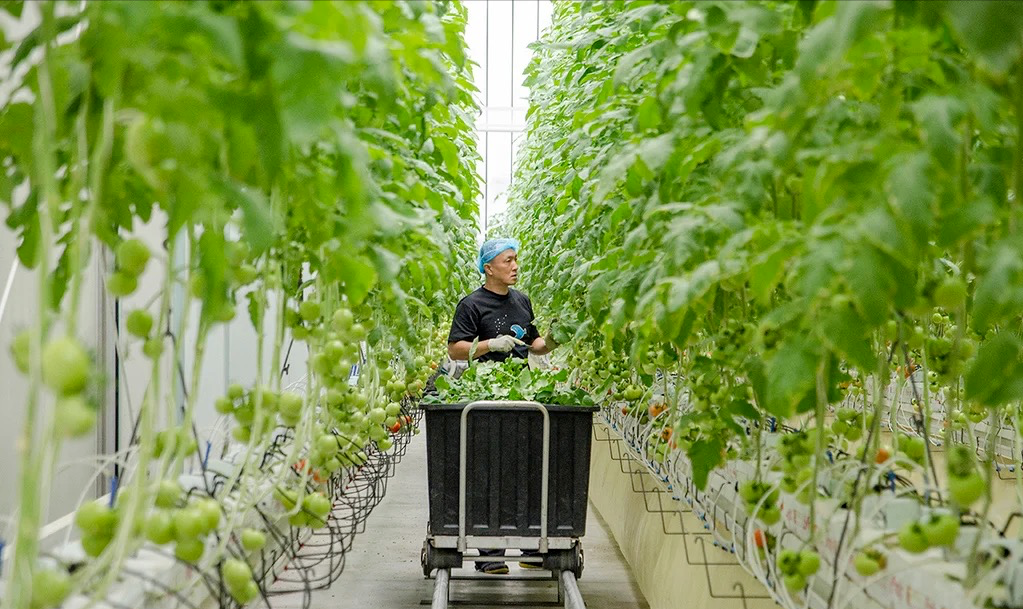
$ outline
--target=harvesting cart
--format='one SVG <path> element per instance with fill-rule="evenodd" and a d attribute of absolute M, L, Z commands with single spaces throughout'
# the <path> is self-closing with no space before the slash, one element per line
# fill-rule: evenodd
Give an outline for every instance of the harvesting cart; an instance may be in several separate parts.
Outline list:
<path fill-rule="evenodd" d="M 425 577 L 436 571 L 432 607 L 438 609 L 454 604 L 448 596 L 452 569 L 480 558 L 479 549 L 526 550 L 530 555 L 486 556 L 485 561 L 515 561 L 536 563 L 551 571 L 559 584 L 559 601 L 547 603 L 573 609 L 585 609 L 577 584 L 583 568 L 583 554 L 580 539 L 585 534 L 592 418 L 597 407 L 544 405 L 535 402 L 479 401 L 466 404 L 423 405 L 426 415 L 429 521 L 421 558 Z M 487 604 L 517 604 L 509 601 L 499 601 Z"/>

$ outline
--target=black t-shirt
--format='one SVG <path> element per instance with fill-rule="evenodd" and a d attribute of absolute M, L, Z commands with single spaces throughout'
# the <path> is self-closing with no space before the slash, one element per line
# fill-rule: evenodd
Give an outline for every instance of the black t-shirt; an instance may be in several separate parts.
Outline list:
<path fill-rule="evenodd" d="M 480 341 L 491 339 L 501 335 L 509 335 L 514 336 L 525 342 L 525 346 L 517 345 L 511 353 L 488 353 L 477 359 L 481 361 L 502 361 L 513 355 L 517 357 L 526 358 L 528 354 L 528 346 L 540 335 L 533 323 L 534 317 L 530 299 L 520 292 L 510 289 L 508 295 L 501 295 L 480 287 L 462 299 L 457 305 L 448 339 L 449 343 L 465 340 L 472 341 L 478 337 Z"/>

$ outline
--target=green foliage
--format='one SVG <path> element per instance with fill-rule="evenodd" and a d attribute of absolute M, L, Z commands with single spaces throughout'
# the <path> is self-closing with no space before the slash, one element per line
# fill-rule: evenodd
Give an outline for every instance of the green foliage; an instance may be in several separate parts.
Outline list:
<path fill-rule="evenodd" d="M 441 345 L 435 330 L 476 278 L 473 267 L 479 182 L 473 121 L 477 111 L 464 40 L 467 13 L 459 1 L 352 1 L 168 2 L 35 3 L 43 19 L 20 40 L 0 42 L 11 63 L 5 89 L 13 93 L 0 110 L 0 209 L 19 240 L 18 259 L 38 276 L 41 311 L 19 354 L 51 344 L 53 327 L 64 327 L 74 342 L 84 275 L 99 245 L 117 253 L 104 286 L 110 295 L 123 298 L 145 288 L 152 310 L 131 320 L 131 333 L 153 363 L 153 377 L 136 421 L 130 478 L 138 499 L 149 477 L 176 476 L 196 450 L 190 431 L 178 443 L 178 428 L 157 431 L 167 412 L 191 431 L 197 400 L 213 402 L 237 423 L 230 436 L 250 446 L 243 458 L 260 460 L 277 425 L 296 429 L 289 441 L 305 447 L 310 435 L 344 429 L 346 463 L 364 463 L 367 441 L 387 451 L 388 431 L 365 415 L 422 390 L 429 353 Z M 32 571 L 37 563 L 40 509 L 64 435 L 87 433 L 96 417 L 92 405 L 104 370 L 89 368 L 53 372 L 62 352 L 52 352 L 48 367 L 24 357 L 32 391 L 26 409 L 25 436 L 35 438 L 24 454 L 9 605 L 28 606 Z M 258 391 L 221 400 L 199 387 L 203 346 L 212 328 L 245 312 L 257 331 L 259 348 L 250 361 Z M 74 578 L 75 590 L 100 599 L 140 540 L 138 532 L 149 499 L 126 503 L 123 524 L 87 541 L 91 560 Z M 275 412 L 286 361 L 309 352 L 309 392 Z M 238 476 L 290 473 L 293 463 L 237 463 L 230 508 L 241 513 L 255 505 Z M 348 386 L 348 372 L 365 345 L 383 357 L 365 367 L 357 390 Z M 62 423 L 50 426 L 39 386 L 63 396 Z M 181 559 L 219 561 L 199 539 L 176 548 Z M 307 459 L 331 474 L 346 464 L 320 451 Z M 240 603 L 255 596 L 250 580 L 230 592 Z M 157 388 L 189 386 L 183 409 L 172 395 Z M 146 225 L 160 237 L 144 244 L 133 233 Z M 195 349 L 193 372 L 182 366 L 183 349 Z M 0 6 L 9 15 L 21 15 L 22 2 Z M 330 398 L 330 407 L 315 408 L 321 392 Z M 190 319 L 191 304 L 201 304 L 199 320 Z M 308 343 L 292 353 L 288 338 Z"/>
<path fill-rule="evenodd" d="M 717 441 L 745 442 L 746 438 L 714 425 L 737 391 L 744 401 L 748 383 L 757 413 L 784 418 L 814 409 L 819 396 L 840 400 L 847 371 L 860 378 L 886 371 L 893 355 L 904 365 L 903 343 L 920 325 L 947 370 L 973 370 L 966 379 L 967 397 L 989 408 L 1019 399 L 1018 339 L 1003 338 L 979 352 L 971 369 L 969 344 L 1021 328 L 1023 277 L 1020 193 L 1023 188 L 1023 150 L 1017 101 L 1023 94 L 1023 38 L 1019 34 L 1019 2 L 782 2 L 560 3 L 526 75 L 532 94 L 525 143 L 517 156 L 507 225 L 517 227 L 524 284 L 539 309 L 577 322 L 576 340 L 613 360 L 628 357 L 639 371 L 667 365 L 694 386 L 717 378 L 689 416 L 702 431 L 693 446 L 694 471 L 704 472 L 725 457 Z M 951 279 L 968 283 L 964 306 L 946 312 L 955 324 L 947 333 L 926 321 L 940 308 L 934 289 Z M 1004 356 L 1006 379 L 991 384 L 982 371 Z M 698 352 L 709 354 L 713 376 L 696 371 Z M 928 356 L 914 343 L 907 357 L 921 362 Z M 897 331 L 888 339 L 883 331 L 890 322 Z M 600 361 L 591 372 L 600 381 Z"/>
<path fill-rule="evenodd" d="M 530 369 L 522 359 L 509 358 L 502 362 L 485 362 L 476 364 L 467 370 L 455 381 L 441 375 L 435 382 L 439 393 L 425 397 L 425 403 L 459 403 L 486 400 L 535 401 L 547 405 L 593 405 L 593 400 L 583 389 L 569 386 L 566 382 L 570 376 L 568 370 Z"/>

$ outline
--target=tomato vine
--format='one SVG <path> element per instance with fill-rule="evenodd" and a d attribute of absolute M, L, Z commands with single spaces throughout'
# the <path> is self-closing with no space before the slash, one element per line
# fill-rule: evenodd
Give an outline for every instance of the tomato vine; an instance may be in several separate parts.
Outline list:
<path fill-rule="evenodd" d="M 435 332 L 470 281 L 479 188 L 473 127 L 476 102 L 464 43 L 465 9 L 457 2 L 210 2 L 6 3 L 4 8 L 15 20 L 38 9 L 39 24 L 21 39 L 3 42 L 13 53 L 14 94 L 0 112 L 0 193 L 8 226 L 19 235 L 18 258 L 39 277 L 40 317 L 11 345 L 17 363 L 31 381 L 14 554 L 5 600 L 12 607 L 54 606 L 72 592 L 101 596 L 116 579 L 126 557 L 139 547 L 143 524 L 154 544 L 174 542 L 179 560 L 219 566 L 247 513 L 265 497 L 275 495 L 295 526 L 323 526 L 330 506 L 319 470 L 334 472 L 366 461 L 364 449 L 389 450 L 392 435 L 408 424 L 398 403 L 421 391 L 438 343 Z M 83 308 L 82 276 L 95 258 L 106 271 L 105 289 L 116 299 L 137 294 L 143 273 L 162 276 L 149 306 L 127 312 L 122 342 L 139 346 L 153 363 L 122 488 L 108 510 L 87 502 L 77 514 L 85 550 L 94 560 L 73 575 L 37 567 L 41 507 L 65 436 L 89 433 L 104 399 L 100 372 L 89 362 L 75 322 Z M 254 387 L 234 386 L 215 402 L 217 411 L 234 419 L 233 439 L 244 447 L 219 505 L 169 491 L 188 460 L 204 463 L 191 423 L 199 404 L 214 402 L 199 384 L 209 332 L 240 314 L 247 315 L 258 335 Z M 281 369 L 291 340 L 309 344 L 311 374 L 303 395 L 281 387 Z M 245 603 L 260 592 L 248 566 L 232 557 L 218 569 L 235 601 Z M 267 447 L 282 436 L 292 441 L 266 472 Z M 160 228 L 162 244 L 134 238 L 144 224 Z M 169 393 L 180 375 L 185 397 L 181 415 Z M 368 361 L 356 386 L 348 384 L 349 368 L 364 358 Z M 54 579 L 64 583 L 61 594 L 45 596 Z M 214 552 L 208 552 L 206 535 L 219 529 Z M 183 308 L 171 310 L 171 294 L 183 295 Z M 194 366 L 179 371 L 187 351 Z"/>
<path fill-rule="evenodd" d="M 775 480 L 808 503 L 812 531 L 824 451 L 849 451 L 862 463 L 849 490 L 857 514 L 870 481 L 892 465 L 874 463 L 884 437 L 879 423 L 890 407 L 881 390 L 908 382 L 914 406 L 912 433 L 924 442 L 903 441 L 924 477 L 923 493 L 950 496 L 961 511 L 980 501 L 980 516 L 991 512 L 991 490 L 975 495 L 949 489 L 982 476 L 992 484 L 995 433 L 977 441 L 971 426 L 1016 417 L 1023 399 L 1023 238 L 1018 231 L 1023 149 L 1020 106 L 1023 69 L 1019 4 L 994 2 L 675 2 L 585 3 L 558 3 L 552 27 L 536 46 L 525 84 L 532 86 L 525 142 L 517 157 L 508 222 L 523 245 L 524 290 L 575 339 L 571 362 L 594 393 L 623 401 L 622 413 L 654 428 L 646 455 L 662 462 L 677 448 L 683 452 L 699 489 L 714 469 L 737 458 L 755 458 L 755 480 Z M 931 443 L 951 444 L 960 432 L 985 460 L 961 459 L 939 473 Z M 802 430 L 780 449 L 783 462 L 762 468 L 762 429 L 787 426 Z M 748 508 L 775 505 L 765 488 L 749 493 Z M 835 406 L 845 403 L 860 413 L 835 420 Z M 979 562 L 971 561 L 968 583 L 976 583 Z M 640 402 L 632 389 L 638 384 L 651 388 Z"/>

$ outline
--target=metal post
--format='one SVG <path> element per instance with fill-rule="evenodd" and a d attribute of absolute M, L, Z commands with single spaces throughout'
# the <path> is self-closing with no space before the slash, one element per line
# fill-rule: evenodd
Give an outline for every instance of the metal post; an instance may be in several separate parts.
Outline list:
<path fill-rule="evenodd" d="M 585 605 L 580 591 L 578 587 L 575 575 L 572 571 L 564 570 L 560 574 L 560 579 L 564 593 L 564 603 L 565 609 L 585 609 Z"/>
<path fill-rule="evenodd" d="M 431 609 L 447 609 L 448 605 L 448 596 L 450 576 L 450 568 L 437 569 L 433 594 Z"/>
<path fill-rule="evenodd" d="M 549 414 L 545 406 L 536 402 L 520 401 L 477 401 L 466 405 L 461 414 L 459 456 L 459 510 L 457 550 L 463 553 L 467 550 L 466 529 L 466 477 L 467 455 L 467 418 L 470 411 L 478 407 L 506 407 L 510 406 L 534 409 L 543 415 L 543 438 L 541 486 L 543 490 L 541 495 L 540 532 L 539 551 L 544 554 L 549 550 L 548 529 L 549 459 L 550 447 L 550 423 Z"/>

